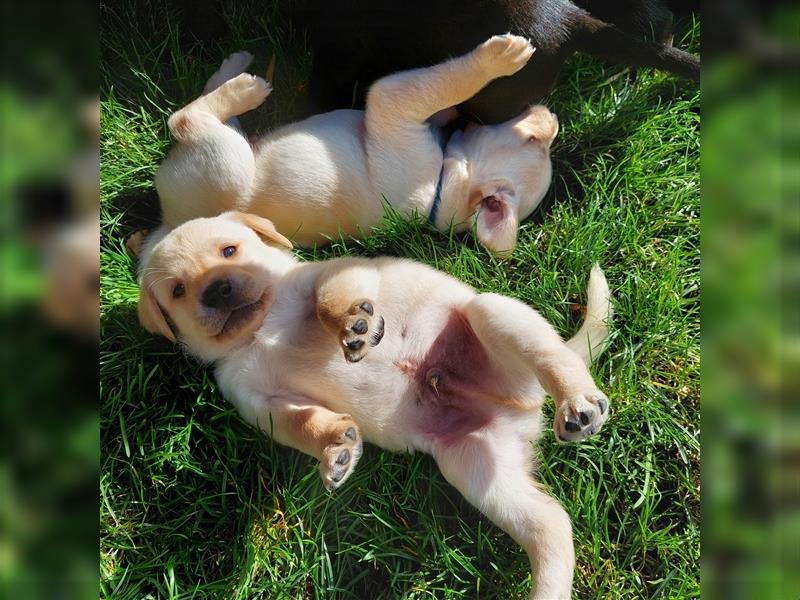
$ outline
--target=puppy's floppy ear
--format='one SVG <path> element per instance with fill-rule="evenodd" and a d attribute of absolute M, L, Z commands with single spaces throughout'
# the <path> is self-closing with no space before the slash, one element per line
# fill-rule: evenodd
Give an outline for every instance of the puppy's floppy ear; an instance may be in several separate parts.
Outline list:
<path fill-rule="evenodd" d="M 514 120 L 512 128 L 525 142 L 535 142 L 542 143 L 548 148 L 559 131 L 559 124 L 556 115 L 552 113 L 543 105 L 535 105 Z"/>
<path fill-rule="evenodd" d="M 516 244 L 519 225 L 519 220 L 516 207 L 511 201 L 506 192 L 498 190 L 493 194 L 483 198 L 478 208 L 476 223 L 476 233 L 479 240 L 484 246 L 502 258 L 509 256 L 513 251 Z"/>
<path fill-rule="evenodd" d="M 141 325 L 150 332 L 162 335 L 175 343 L 176 338 L 172 330 L 166 320 L 165 316 L 154 295 L 143 283 L 140 287 L 140 296 L 138 306 L 138 316 Z"/>
<path fill-rule="evenodd" d="M 226 216 L 231 219 L 248 227 L 257 233 L 265 244 L 277 246 L 292 249 L 293 245 L 289 240 L 278 232 L 272 222 L 265 218 L 249 213 L 233 211 L 226 213 Z"/>

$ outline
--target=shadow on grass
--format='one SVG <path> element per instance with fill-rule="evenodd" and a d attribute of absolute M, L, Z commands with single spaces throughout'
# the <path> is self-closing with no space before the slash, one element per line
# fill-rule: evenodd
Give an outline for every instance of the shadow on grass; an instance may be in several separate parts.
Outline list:
<path fill-rule="evenodd" d="M 161 222 L 161 210 L 158 195 L 154 188 L 140 189 L 118 195 L 110 202 L 109 213 L 120 216 L 119 223 L 122 234 L 126 236 L 137 231 L 147 229 L 151 230 L 159 226 Z"/>

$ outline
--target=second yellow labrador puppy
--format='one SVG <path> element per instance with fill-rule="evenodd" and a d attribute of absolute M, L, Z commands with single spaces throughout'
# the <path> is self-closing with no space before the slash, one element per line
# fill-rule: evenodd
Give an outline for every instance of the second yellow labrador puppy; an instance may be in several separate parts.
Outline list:
<path fill-rule="evenodd" d="M 532 476 L 532 442 L 541 434 L 541 407 L 548 393 L 555 401 L 554 431 L 559 441 L 577 441 L 600 430 L 609 413 L 609 402 L 593 381 L 586 365 L 600 352 L 607 335 L 609 290 L 601 270 L 595 265 L 589 280 L 586 319 L 579 332 L 566 343 L 538 313 L 518 300 L 491 293 L 478 293 L 452 277 L 415 262 L 395 258 L 349 259 L 300 263 L 287 250 L 292 246 L 267 220 L 250 214 L 234 212 L 187 222 L 162 237 L 151 237 L 142 252 L 139 317 L 144 327 L 178 342 L 192 355 L 213 365 L 221 392 L 236 406 L 243 418 L 285 444 L 319 459 L 323 484 L 331 490 L 343 484 L 356 466 L 365 440 L 391 451 L 419 451 L 432 454 L 446 479 L 491 520 L 511 535 L 528 553 L 534 573 L 531 598 L 569 598 L 575 559 L 569 518 L 561 506 L 538 486 Z"/>
<path fill-rule="evenodd" d="M 443 148 L 442 132 L 430 120 L 474 95 L 492 80 L 515 73 L 527 63 L 534 50 L 527 40 L 516 35 L 494 36 L 467 54 L 435 66 L 395 74 L 378 80 L 370 90 L 365 111 L 340 110 L 318 115 L 274 131 L 251 144 L 236 127 L 235 117 L 260 105 L 272 89 L 266 80 L 243 72 L 253 58 L 243 51 L 230 56 L 208 82 L 203 95 L 169 117 L 169 129 L 178 143 L 158 171 L 155 181 L 162 207 L 164 227 L 168 229 L 195 217 L 212 217 L 228 210 L 239 210 L 270 218 L 280 232 L 303 246 L 323 243 L 337 234 L 358 235 L 377 225 L 384 215 L 383 198 L 404 216 L 416 211 L 444 232 L 452 225 L 459 231 L 475 228 L 480 241 L 489 249 L 502 254 L 514 249 L 519 222 L 530 214 L 541 201 L 551 181 L 550 145 L 558 130 L 558 120 L 544 106 L 534 106 L 511 121 L 496 126 L 472 126 L 453 135 Z"/>

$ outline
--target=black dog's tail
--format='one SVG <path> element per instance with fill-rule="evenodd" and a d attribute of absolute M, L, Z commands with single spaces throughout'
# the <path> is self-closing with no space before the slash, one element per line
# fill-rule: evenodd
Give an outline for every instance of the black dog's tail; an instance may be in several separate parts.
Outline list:
<path fill-rule="evenodd" d="M 593 17 L 580 9 L 574 17 L 571 29 L 571 36 L 576 50 L 587 53 L 599 58 L 635 67 L 652 67 L 670 72 L 683 77 L 700 80 L 700 59 L 689 53 L 670 46 L 638 39 L 614 26 Z"/>

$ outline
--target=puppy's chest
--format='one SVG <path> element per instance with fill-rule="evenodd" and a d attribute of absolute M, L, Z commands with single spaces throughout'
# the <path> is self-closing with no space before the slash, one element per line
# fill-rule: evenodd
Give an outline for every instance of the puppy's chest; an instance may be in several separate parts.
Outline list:
<path fill-rule="evenodd" d="M 312 291 L 277 298 L 276 303 L 270 310 L 256 335 L 256 340 L 266 358 L 273 362 L 296 366 L 303 365 L 294 365 L 299 359 L 301 363 L 307 363 L 312 361 L 317 350 L 323 342 L 324 332 L 316 316 L 316 306 Z"/>

